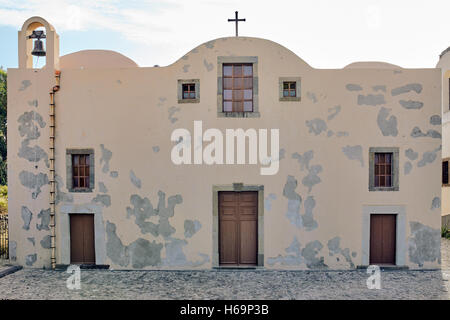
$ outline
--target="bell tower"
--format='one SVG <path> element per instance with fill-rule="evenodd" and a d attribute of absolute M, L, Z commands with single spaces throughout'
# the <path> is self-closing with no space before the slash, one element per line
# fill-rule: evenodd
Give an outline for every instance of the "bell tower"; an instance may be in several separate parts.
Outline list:
<path fill-rule="evenodd" d="M 18 48 L 19 68 L 33 68 L 33 57 L 32 53 L 39 56 L 46 56 L 46 64 L 43 68 L 59 69 L 59 36 L 56 32 L 53 26 L 41 17 L 36 16 L 30 18 L 24 22 L 22 28 L 18 33 Z M 46 48 L 44 49 L 42 45 L 42 39 L 46 38 Z M 40 30 L 35 30 L 40 27 L 45 27 L 45 34 Z"/>

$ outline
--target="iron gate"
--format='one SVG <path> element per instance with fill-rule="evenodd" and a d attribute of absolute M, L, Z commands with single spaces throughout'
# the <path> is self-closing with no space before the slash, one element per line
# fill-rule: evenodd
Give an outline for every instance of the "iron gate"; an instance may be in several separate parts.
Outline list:
<path fill-rule="evenodd" d="M 8 238 L 8 216 L 6 215 L 0 215 L 0 259 L 8 259 L 9 257 L 9 249 L 8 243 L 9 245 Z"/>

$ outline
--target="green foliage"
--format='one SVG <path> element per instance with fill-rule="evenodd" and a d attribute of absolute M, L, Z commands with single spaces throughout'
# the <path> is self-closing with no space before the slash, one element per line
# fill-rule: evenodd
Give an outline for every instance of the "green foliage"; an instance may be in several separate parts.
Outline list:
<path fill-rule="evenodd" d="M 442 238 L 445 238 L 450 239 L 450 229 L 447 225 L 441 227 L 441 234 Z"/>
<path fill-rule="evenodd" d="M 7 132 L 6 130 L 7 126 L 6 122 L 7 116 L 7 73 L 0 66 L 0 185 L 7 185 Z"/>
<path fill-rule="evenodd" d="M 3 215 L 8 213 L 8 187 L 5 185 L 1 186 L 0 187 L 0 215 Z"/>

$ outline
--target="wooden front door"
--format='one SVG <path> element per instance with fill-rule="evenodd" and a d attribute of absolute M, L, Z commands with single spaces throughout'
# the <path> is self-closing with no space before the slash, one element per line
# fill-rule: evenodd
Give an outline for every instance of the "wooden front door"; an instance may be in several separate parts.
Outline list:
<path fill-rule="evenodd" d="M 258 192 L 219 192 L 219 263 L 223 266 L 252 266 L 257 265 L 258 239 Z"/>
<path fill-rule="evenodd" d="M 95 255 L 94 220 L 94 215 L 90 214 L 70 214 L 70 228 L 71 250 L 71 264 L 95 264 Z"/>
<path fill-rule="evenodd" d="M 395 265 L 396 241 L 396 214 L 372 214 L 370 220 L 370 264 L 390 264 Z"/>

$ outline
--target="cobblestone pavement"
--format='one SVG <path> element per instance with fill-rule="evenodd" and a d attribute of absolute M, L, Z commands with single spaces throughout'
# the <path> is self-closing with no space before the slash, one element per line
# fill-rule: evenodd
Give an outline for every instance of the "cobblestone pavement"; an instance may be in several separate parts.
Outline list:
<path fill-rule="evenodd" d="M 127 271 L 81 270 L 81 290 L 68 290 L 66 284 L 69 274 L 63 271 L 51 271 L 31 269 L 24 269 L 0 279 L 0 299 L 445 299 L 450 300 L 450 240 L 442 239 L 442 270 L 430 271 L 382 271 L 381 276 L 381 290 L 368 290 L 366 282 L 369 275 L 364 271 L 198 271 Z"/>

